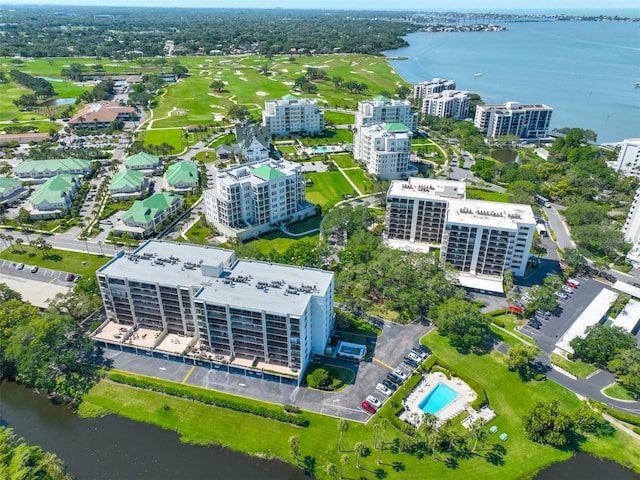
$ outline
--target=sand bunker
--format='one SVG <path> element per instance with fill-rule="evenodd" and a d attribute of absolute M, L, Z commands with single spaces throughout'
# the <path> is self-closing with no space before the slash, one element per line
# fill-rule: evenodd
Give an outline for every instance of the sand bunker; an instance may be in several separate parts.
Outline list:
<path fill-rule="evenodd" d="M 261 96 L 262 97 L 270 95 L 267 92 L 263 91 L 258 91 L 256 92 L 255 92 L 257 96 Z"/>

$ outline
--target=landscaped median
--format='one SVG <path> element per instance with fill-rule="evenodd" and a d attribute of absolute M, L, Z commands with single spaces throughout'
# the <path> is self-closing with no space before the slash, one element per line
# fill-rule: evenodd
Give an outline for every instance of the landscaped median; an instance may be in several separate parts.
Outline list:
<path fill-rule="evenodd" d="M 598 368 L 579 359 L 571 360 L 565 358 L 553 352 L 550 357 L 551 362 L 579 379 L 583 379 L 598 371 Z"/>

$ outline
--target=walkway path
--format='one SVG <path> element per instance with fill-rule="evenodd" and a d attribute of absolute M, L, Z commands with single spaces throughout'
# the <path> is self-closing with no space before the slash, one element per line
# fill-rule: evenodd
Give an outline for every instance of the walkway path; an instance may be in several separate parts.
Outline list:
<path fill-rule="evenodd" d="M 320 230 L 320 228 L 316 228 L 300 233 L 294 233 L 287 230 L 285 225 L 281 223 L 280 227 L 282 232 L 292 237 L 301 237 L 313 234 L 313 233 L 321 231 Z"/>
<path fill-rule="evenodd" d="M 364 195 L 363 194 L 358 188 L 352 180 L 346 174 L 342 168 L 338 166 L 336 162 L 332 160 L 332 162 L 354 189 L 356 192 L 358 197 L 362 197 Z M 354 167 L 354 169 L 356 168 L 358 167 Z"/>

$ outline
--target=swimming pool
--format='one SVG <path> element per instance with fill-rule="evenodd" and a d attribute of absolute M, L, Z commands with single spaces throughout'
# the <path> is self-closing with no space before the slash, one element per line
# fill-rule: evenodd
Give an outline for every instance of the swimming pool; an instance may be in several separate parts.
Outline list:
<path fill-rule="evenodd" d="M 418 406 L 423 412 L 435 415 L 459 397 L 457 392 L 446 385 L 439 382 L 433 389 L 418 405 Z"/>
<path fill-rule="evenodd" d="M 331 153 L 333 152 L 333 148 L 330 146 L 326 146 L 322 147 L 314 147 L 313 149 L 313 153 Z"/>

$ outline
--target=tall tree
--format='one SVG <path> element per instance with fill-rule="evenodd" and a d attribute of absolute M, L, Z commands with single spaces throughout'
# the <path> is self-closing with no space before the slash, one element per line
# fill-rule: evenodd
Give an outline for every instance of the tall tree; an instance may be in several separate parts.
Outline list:
<path fill-rule="evenodd" d="M 491 337 L 487 322 L 477 306 L 467 301 L 454 298 L 452 298 L 439 305 L 432 307 L 429 313 L 430 316 L 438 326 L 439 332 L 448 338 L 451 345 L 461 350 L 481 350 L 486 349 Z"/>
<path fill-rule="evenodd" d="M 339 435 L 338 450 L 340 453 L 341 449 L 341 445 L 343 434 L 344 432 L 348 430 L 349 426 L 349 424 L 347 420 L 341 418 L 337 421 L 337 425 L 339 430 Z"/>
<path fill-rule="evenodd" d="M 358 442 L 355 444 L 356 462 L 356 468 L 360 469 L 360 460 L 362 456 L 365 452 L 366 451 L 366 447 L 363 442 Z"/>
<path fill-rule="evenodd" d="M 346 466 L 350 463 L 350 456 L 347 454 L 342 454 L 340 458 L 341 469 L 340 472 L 340 478 L 342 479 L 344 474 L 344 470 Z"/>
<path fill-rule="evenodd" d="M 601 324 L 597 324 L 586 328 L 586 336 L 573 339 L 570 344 L 574 350 L 577 357 L 601 367 L 606 368 L 607 364 L 614 358 L 619 351 L 637 347 L 637 340 L 634 335 L 617 326 L 605 326 Z"/>
<path fill-rule="evenodd" d="M 298 436 L 291 436 L 288 440 L 290 452 L 290 454 L 298 464 L 299 461 L 300 451 L 300 440 Z"/>
<path fill-rule="evenodd" d="M 531 379 L 534 374 L 533 364 L 535 357 L 541 354 L 541 350 L 533 345 L 527 345 L 519 343 L 510 348 L 508 352 L 507 363 L 509 369 L 518 372 L 521 378 L 526 381 Z"/>
<path fill-rule="evenodd" d="M 561 409 L 557 401 L 550 402 L 537 402 L 533 409 L 523 418 L 523 424 L 525 433 L 530 440 L 539 443 L 548 444 L 560 448 L 567 446 L 573 440 L 575 433 L 575 425 L 573 420 L 569 414 Z"/>

